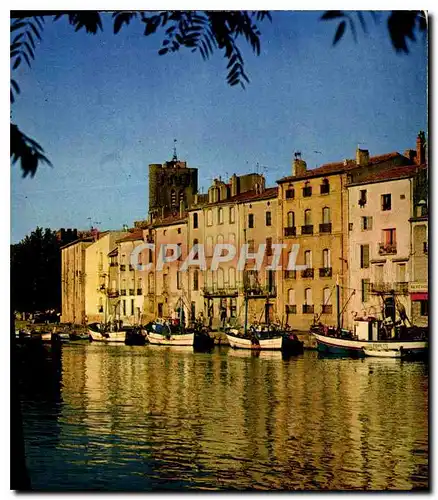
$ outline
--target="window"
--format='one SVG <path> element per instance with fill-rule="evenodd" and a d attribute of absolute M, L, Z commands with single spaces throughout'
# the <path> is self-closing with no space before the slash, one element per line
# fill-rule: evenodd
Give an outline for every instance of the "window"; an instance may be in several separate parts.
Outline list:
<path fill-rule="evenodd" d="M 372 229 L 373 218 L 370 216 L 366 216 L 368 217 L 361 217 L 361 226 L 363 231 Z"/>
<path fill-rule="evenodd" d="M 383 241 L 385 245 L 395 245 L 396 243 L 396 229 L 386 229 L 384 230 L 383 231 Z"/>
<path fill-rule="evenodd" d="M 229 233 L 228 238 L 228 240 L 229 244 L 234 245 L 236 244 L 236 240 L 235 235 L 234 233 Z"/>
<path fill-rule="evenodd" d="M 311 215 L 311 211 L 310 209 L 306 209 L 304 213 L 304 224 L 307 226 L 312 224 Z"/>
<path fill-rule="evenodd" d="M 381 264 L 377 265 L 376 265 L 374 270 L 375 282 L 378 284 L 382 284 L 383 282 L 383 276 L 384 266 Z"/>
<path fill-rule="evenodd" d="M 125 316 L 126 316 L 126 301 L 124 298 L 122 301 L 122 315 Z"/>
<path fill-rule="evenodd" d="M 329 287 L 325 287 L 323 290 L 323 304 L 326 305 L 330 305 L 331 303 L 331 291 Z"/>
<path fill-rule="evenodd" d="M 305 251 L 305 264 L 307 268 L 312 268 L 312 255 L 310 250 L 306 250 L 308 251 Z"/>
<path fill-rule="evenodd" d="M 402 263 L 401 264 L 397 264 L 396 271 L 396 281 L 399 282 L 406 282 L 406 264 Z"/>
<path fill-rule="evenodd" d="M 312 188 L 309 183 L 305 183 L 307 184 L 303 187 L 303 197 L 310 197 L 312 194 Z"/>
<path fill-rule="evenodd" d="M 426 300 L 421 300 L 420 303 L 420 312 L 421 316 L 428 316 L 428 301 Z"/>
<path fill-rule="evenodd" d="M 248 227 L 250 228 L 254 228 L 254 214 L 249 214 L 248 217 Z"/>
<path fill-rule="evenodd" d="M 312 295 L 312 290 L 311 288 L 307 288 L 306 290 L 305 288 L 305 304 L 307 305 L 311 305 L 313 304 Z"/>
<path fill-rule="evenodd" d="M 362 302 L 366 302 L 369 300 L 369 296 L 370 280 L 368 279 L 362 279 L 361 282 Z"/>
<path fill-rule="evenodd" d="M 212 257 L 213 251 L 213 240 L 212 236 L 207 236 L 206 241 L 206 257 Z"/>
<path fill-rule="evenodd" d="M 193 275 L 193 289 L 194 291 L 198 291 L 199 289 L 199 271 L 196 269 L 195 268 Z"/>
<path fill-rule="evenodd" d="M 229 284 L 230 288 L 234 288 L 236 285 L 236 272 L 235 268 L 229 268 Z"/>
<path fill-rule="evenodd" d="M 224 272 L 223 268 L 219 267 L 217 271 L 217 283 L 218 289 L 223 289 L 224 287 Z"/>
<path fill-rule="evenodd" d="M 287 214 L 287 227 L 294 227 L 295 225 L 295 218 L 294 213 L 293 211 L 289 211 Z"/>
<path fill-rule="evenodd" d="M 235 222 L 235 208 L 233 205 L 229 210 L 229 222 L 230 224 Z"/>
<path fill-rule="evenodd" d="M 267 211 L 265 215 L 266 217 L 266 226 L 271 226 L 272 221 L 271 220 L 271 212 L 269 211 Z"/>
<path fill-rule="evenodd" d="M 386 211 L 391 210 L 391 194 L 384 194 L 382 195 L 381 196 L 381 201 L 382 211 Z"/>
<path fill-rule="evenodd" d="M 148 291 L 151 295 L 154 291 L 154 274 L 153 272 L 149 272 L 148 277 Z"/>
<path fill-rule="evenodd" d="M 181 276 L 181 272 L 179 271 L 178 270 L 176 276 L 177 280 L 176 278 L 177 284 L 177 289 L 180 290 L 181 290 L 182 286 Z"/>
<path fill-rule="evenodd" d="M 224 220 L 223 219 L 223 208 L 218 208 L 218 224 L 223 224 Z"/>
<path fill-rule="evenodd" d="M 213 272 L 211 270 L 207 270 L 207 286 L 210 288 L 212 288 L 213 284 Z"/>
<path fill-rule="evenodd" d="M 360 246 L 360 266 L 362 269 L 367 268 L 369 268 L 369 244 L 365 244 Z"/>
<path fill-rule="evenodd" d="M 285 192 L 285 198 L 288 199 L 293 199 L 295 196 L 295 190 L 291 187 L 289 187 Z"/>
<path fill-rule="evenodd" d="M 253 239 L 249 239 L 251 240 L 248 240 L 248 252 L 250 253 L 254 253 L 255 251 L 255 243 Z"/>
<path fill-rule="evenodd" d="M 362 208 L 366 205 L 367 201 L 367 190 L 360 190 L 359 194 L 360 192 L 358 203 L 361 208 Z"/>
<path fill-rule="evenodd" d="M 134 299 L 131 299 L 131 313 L 130 313 L 132 317 L 134 314 Z"/>
<path fill-rule="evenodd" d="M 326 207 L 324 207 L 322 211 L 322 223 L 325 224 L 329 224 L 330 222 L 330 208 Z"/>
<path fill-rule="evenodd" d="M 349 223 L 349 231 L 352 231 L 353 229 L 353 223 Z"/>
<path fill-rule="evenodd" d="M 194 239 L 193 242 L 194 255 L 193 257 L 194 259 L 198 259 L 198 239 Z"/>
<path fill-rule="evenodd" d="M 176 260 L 181 261 L 183 256 L 182 251 L 182 244 L 180 243 L 176 244 L 178 245 L 178 259 Z"/>
<path fill-rule="evenodd" d="M 328 249 L 324 249 L 323 252 L 323 268 L 327 268 L 326 269 L 331 267 L 330 256 L 330 250 Z"/>
<path fill-rule="evenodd" d="M 171 206 L 174 207 L 175 207 L 177 203 L 176 200 L 176 192 L 173 188 L 171 191 Z"/>
<path fill-rule="evenodd" d="M 137 295 L 142 295 L 142 278 L 138 278 L 137 283 Z"/>
<path fill-rule="evenodd" d="M 235 298 L 231 298 L 230 301 L 230 317 L 235 318 L 237 315 L 237 299 Z"/>
<path fill-rule="evenodd" d="M 266 237 L 266 254 L 267 256 L 271 256 L 272 254 L 272 237 L 268 237 L 267 239 Z"/>
<path fill-rule="evenodd" d="M 330 190 L 330 187 L 328 179 L 323 179 L 323 180 L 320 187 L 320 194 L 329 194 Z"/>
<path fill-rule="evenodd" d="M 288 304 L 291 305 L 295 305 L 296 303 L 296 294 L 295 289 L 289 289 L 288 292 Z"/>
<path fill-rule="evenodd" d="M 207 211 L 207 226 L 212 226 L 213 224 L 213 216 L 212 211 L 213 210 L 209 209 Z"/>
<path fill-rule="evenodd" d="M 195 213 L 193 215 L 193 227 L 194 229 L 198 228 L 198 215 L 199 214 Z"/>

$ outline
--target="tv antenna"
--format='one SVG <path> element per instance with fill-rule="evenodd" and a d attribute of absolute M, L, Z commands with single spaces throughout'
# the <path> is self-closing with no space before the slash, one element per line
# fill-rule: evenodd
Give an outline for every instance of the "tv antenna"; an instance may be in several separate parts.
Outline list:
<path fill-rule="evenodd" d="M 176 147 L 177 139 L 174 139 L 173 156 L 172 161 L 177 161 L 177 154 Z"/>
<path fill-rule="evenodd" d="M 295 159 L 301 159 L 302 154 L 301 151 L 295 151 L 294 153 Z"/>

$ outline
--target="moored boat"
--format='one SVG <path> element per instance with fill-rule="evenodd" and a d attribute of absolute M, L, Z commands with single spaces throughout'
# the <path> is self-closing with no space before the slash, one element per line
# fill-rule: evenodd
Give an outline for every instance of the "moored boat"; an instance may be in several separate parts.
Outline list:
<path fill-rule="evenodd" d="M 283 337 L 282 333 L 275 331 L 255 331 L 250 328 L 248 334 L 240 334 L 239 330 L 235 328 L 231 328 L 224 330 L 230 345 L 233 349 L 267 350 L 281 350 L 282 347 Z"/>
<path fill-rule="evenodd" d="M 126 335 L 126 331 L 122 330 L 116 331 L 110 331 L 105 329 L 101 327 L 99 323 L 94 323 L 89 325 L 88 326 L 88 332 L 90 340 L 95 342 L 114 343 L 125 343 Z"/>
<path fill-rule="evenodd" d="M 363 349 L 365 356 L 383 358 L 401 358 L 402 356 L 402 349 L 383 349 L 375 348 L 373 349 L 369 347 L 367 348 L 363 348 Z"/>

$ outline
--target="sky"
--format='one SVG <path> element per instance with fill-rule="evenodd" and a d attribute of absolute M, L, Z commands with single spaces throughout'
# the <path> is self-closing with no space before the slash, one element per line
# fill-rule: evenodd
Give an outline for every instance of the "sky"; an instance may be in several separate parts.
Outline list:
<path fill-rule="evenodd" d="M 114 36 L 110 17 L 104 21 L 104 32 L 94 35 L 74 31 L 65 20 L 47 22 L 31 69 L 23 64 L 14 74 L 22 91 L 11 108 L 12 119 L 24 133 L 38 141 L 54 167 L 40 166 L 34 178 L 23 178 L 18 164 L 11 170 L 11 240 L 16 243 L 37 227 L 86 229 L 93 225 L 102 229 L 118 229 L 148 216 L 148 164 L 171 160 L 175 138 L 178 158 L 199 169 L 199 185 L 205 193 L 213 178 L 258 171 L 265 173 L 269 186 L 290 173 L 294 151 L 300 151 L 309 168 L 355 156 L 356 146 L 369 150 L 371 155 L 414 148 L 418 131 L 427 129 L 427 47 L 423 37 L 411 44 L 409 55 L 398 54 L 392 49 L 384 15 L 377 26 L 367 13 L 368 35 L 362 32 L 357 18 L 358 43 L 354 41 L 349 29 L 336 47 L 332 43 L 338 21 L 320 21 L 321 12 L 275 12 L 272 20 L 261 23 L 261 55 L 256 57 L 242 39 L 240 44 L 250 82 L 245 89 L 226 85 L 226 60 L 219 51 L 208 62 L 188 50 L 159 57 L 161 35 L 144 37 L 141 23 L 130 25 Z"/>

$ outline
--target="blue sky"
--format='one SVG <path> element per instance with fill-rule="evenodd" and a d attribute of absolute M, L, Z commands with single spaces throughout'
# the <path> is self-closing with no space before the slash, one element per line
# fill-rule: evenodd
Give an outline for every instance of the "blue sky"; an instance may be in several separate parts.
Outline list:
<path fill-rule="evenodd" d="M 384 17 L 377 27 L 368 15 L 368 36 L 358 29 L 358 44 L 354 43 L 349 31 L 335 48 L 332 42 L 337 23 L 320 21 L 318 12 L 273 12 L 273 23 L 261 23 L 262 41 L 261 55 L 257 57 L 242 43 L 247 72 L 251 81 L 245 90 L 226 84 L 226 61 L 219 52 L 207 62 L 188 51 L 159 57 L 160 36 L 143 37 L 141 25 L 132 25 L 113 36 L 110 22 L 104 25 L 105 31 L 95 36 L 73 31 L 65 20 L 47 23 L 31 69 L 21 65 L 15 76 L 21 87 L 21 94 L 12 108 L 12 117 L 22 130 L 41 143 L 54 167 L 41 167 L 34 178 L 23 179 L 17 165 L 11 172 L 11 193 L 12 241 L 17 242 L 38 225 L 55 229 L 62 227 L 87 228 L 91 222 L 99 222 L 100 229 L 116 229 L 148 216 L 148 163 L 163 163 L 172 157 L 173 139 L 177 139 L 178 156 L 199 170 L 199 183 L 205 191 L 214 176 L 244 173 L 264 168 L 269 186 L 277 179 L 289 173 L 294 151 L 300 150 L 310 169 L 327 162 L 354 157 L 356 145 L 369 149 L 371 155 L 414 148 L 417 133 L 427 126 L 427 60 L 425 43 L 421 40 L 411 45 L 410 55 L 397 55 L 391 47 Z"/>

